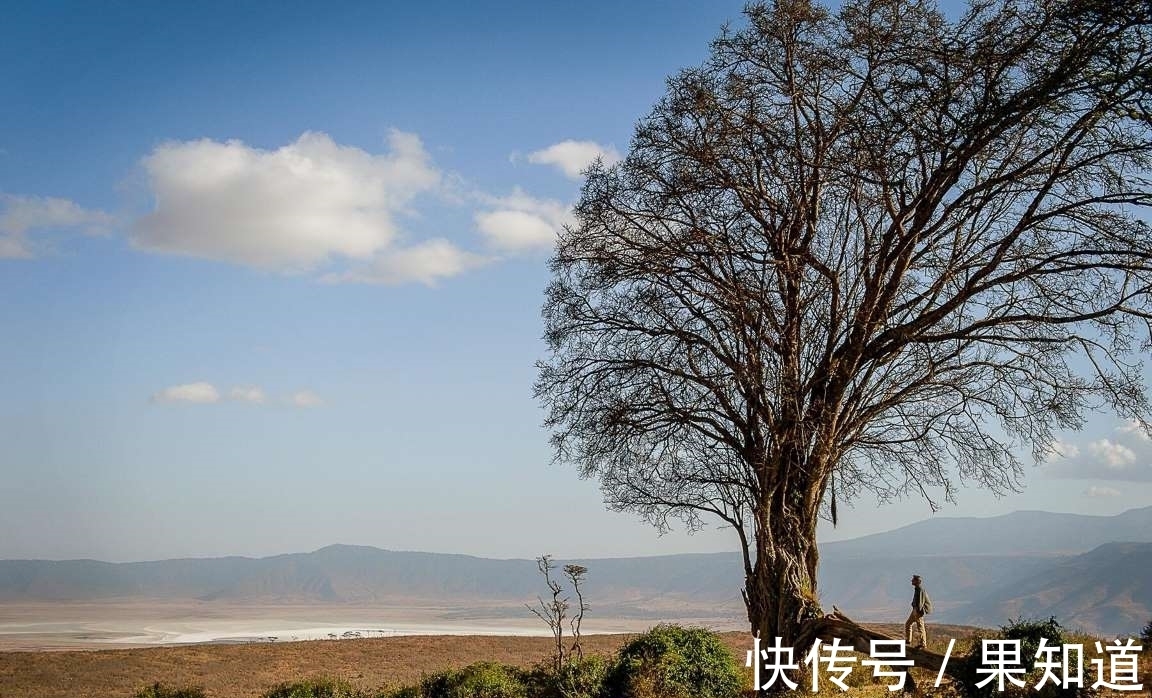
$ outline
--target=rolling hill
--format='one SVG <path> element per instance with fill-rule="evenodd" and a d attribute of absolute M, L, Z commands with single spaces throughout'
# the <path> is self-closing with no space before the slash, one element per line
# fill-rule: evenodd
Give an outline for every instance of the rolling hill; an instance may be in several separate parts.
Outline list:
<path fill-rule="evenodd" d="M 1111 629 L 1133 633 L 1152 617 L 1152 543 L 1108 543 L 1100 546 L 1087 553 L 1059 560 L 1038 574 L 1021 577 L 1012 583 L 941 615 L 940 619 L 959 618 L 975 624 L 996 625 L 1011 617 L 1046 617 L 1052 614 L 1067 625 L 1094 630 Z"/>

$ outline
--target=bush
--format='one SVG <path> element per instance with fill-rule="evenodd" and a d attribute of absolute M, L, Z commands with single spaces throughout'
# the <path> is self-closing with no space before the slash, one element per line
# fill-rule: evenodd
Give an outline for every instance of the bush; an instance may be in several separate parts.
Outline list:
<path fill-rule="evenodd" d="M 606 691 L 614 698 L 735 698 L 741 694 L 742 680 L 732 654 L 715 633 L 704 629 L 688 628 L 672 625 L 659 625 L 628 643 L 620 652 L 617 662 L 608 674 L 605 683 Z"/>
<path fill-rule="evenodd" d="M 1152 619 L 1142 629 L 1140 637 L 1142 642 L 1147 650 L 1152 643 Z"/>
<path fill-rule="evenodd" d="M 202 688 L 196 687 L 172 688 L 158 682 L 151 686 L 143 688 L 136 692 L 135 698 L 205 698 L 205 694 Z"/>
<path fill-rule="evenodd" d="M 1065 640 L 1065 631 L 1053 616 L 1046 621 L 1018 619 L 1009 621 L 1007 625 L 1001 627 L 1001 638 L 1021 641 L 1021 658 L 1028 671 L 1033 671 L 1037 660 L 1036 655 L 1041 639 L 1047 639 L 1049 646 L 1063 644 Z"/>
<path fill-rule="evenodd" d="M 527 692 L 522 672 L 517 668 L 489 662 L 479 662 L 459 670 L 442 672 L 425 678 L 420 685 L 419 698 L 527 698 Z"/>
<path fill-rule="evenodd" d="M 558 673 L 551 665 L 539 665 L 524 678 L 530 698 L 601 698 L 606 695 L 604 686 L 611 664 L 606 658 L 599 656 L 591 656 L 580 659 L 570 658 Z"/>
<path fill-rule="evenodd" d="M 968 674 L 958 687 L 967 698 L 990 698 L 994 696 L 1009 698 L 1016 696 L 1031 696 L 1035 698 L 1088 698 L 1097 694 L 1090 686 L 1088 660 L 1084 660 L 1085 687 L 1072 686 L 1066 689 L 1050 681 L 1038 691 L 1034 689 L 1044 672 L 1035 668 L 1040 640 L 1046 638 L 1048 647 L 1059 647 L 1069 641 L 1082 644 L 1081 640 L 1070 638 L 1067 632 L 1053 616 L 1046 620 L 1016 619 L 1001 627 L 998 635 L 987 639 L 1019 640 L 1021 665 L 1027 670 L 1022 678 L 1026 685 L 1021 688 L 1006 682 L 1004 691 L 1000 693 L 998 681 L 994 680 L 979 689 L 975 685 L 987 678 L 988 674 L 975 674 L 976 669 L 982 665 L 982 637 L 975 637 L 966 658 L 969 669 Z M 1063 661 L 1062 653 L 1058 650 L 1055 656 L 1057 661 Z"/>
<path fill-rule="evenodd" d="M 362 698 L 363 693 L 344 681 L 326 678 L 320 678 L 282 684 L 265 693 L 263 698 Z"/>

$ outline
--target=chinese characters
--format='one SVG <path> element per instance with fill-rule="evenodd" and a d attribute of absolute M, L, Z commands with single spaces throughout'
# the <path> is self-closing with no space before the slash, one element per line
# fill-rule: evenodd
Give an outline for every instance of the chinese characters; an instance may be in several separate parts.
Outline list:
<path fill-rule="evenodd" d="M 794 690 L 799 684 L 792 678 L 803 666 L 809 675 L 811 691 L 818 691 L 822 677 L 841 691 L 849 691 L 848 677 L 857 666 L 871 669 L 872 679 L 893 679 L 886 684 L 890 692 L 903 691 L 907 678 L 907 670 L 915 665 L 914 659 L 908 657 L 905 640 L 870 640 L 868 659 L 858 660 L 852 644 L 842 644 L 838 637 L 830 643 L 817 639 L 798 663 L 794 648 L 783 646 L 781 637 L 776 637 L 773 645 L 765 645 L 758 636 L 752 649 L 747 652 L 745 665 L 753 670 L 753 688 L 767 690 L 780 685 Z M 1041 672 L 1033 685 L 1037 691 L 1050 682 L 1064 688 L 1080 686 L 1094 676 L 1094 681 L 1088 685 L 1094 689 L 1104 688 L 1125 692 L 1143 690 L 1143 684 L 1139 678 L 1139 654 L 1144 648 L 1129 638 L 1123 645 L 1119 639 L 1110 644 L 1094 642 L 1095 657 L 1090 659 L 1091 676 L 1085 676 L 1085 647 L 1074 642 L 1054 646 L 1041 638 L 1032 667 Z M 992 685 L 1001 693 L 1009 684 L 1024 688 L 1030 667 L 1025 663 L 1021 640 L 985 639 L 981 641 L 980 662 L 974 673 L 981 678 L 975 685 L 979 688 Z M 935 686 L 939 687 L 955 646 L 955 640 L 950 640 Z"/>

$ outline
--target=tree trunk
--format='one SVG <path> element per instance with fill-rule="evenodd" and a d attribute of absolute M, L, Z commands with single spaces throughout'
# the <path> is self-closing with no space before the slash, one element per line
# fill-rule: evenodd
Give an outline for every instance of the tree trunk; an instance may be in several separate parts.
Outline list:
<path fill-rule="evenodd" d="M 808 543 L 790 535 L 788 542 L 777 541 L 770 545 L 758 544 L 753 576 L 746 581 L 747 610 L 752 632 L 766 641 L 772 642 L 775 637 L 780 637 L 785 645 L 797 638 L 802 621 L 821 615 L 816 596 L 816 570 L 815 541 Z"/>
<path fill-rule="evenodd" d="M 799 637 L 804 622 L 822 616 L 816 594 L 818 555 L 813 526 L 802 522 L 798 517 L 778 516 L 771 527 L 757 532 L 756 557 L 752 575 L 745 581 L 745 599 L 752 633 L 768 645 L 774 645 L 776 636 L 780 638 L 783 647 L 794 647 L 794 661 L 799 662 L 806 649 L 793 645 Z M 772 688 L 785 689 L 782 681 Z"/>
<path fill-rule="evenodd" d="M 826 461 L 805 458 L 803 447 L 782 448 L 775 467 L 768 471 L 774 476 L 775 483 L 764 490 L 772 493 L 769 500 L 761 503 L 761 511 L 757 512 L 755 539 L 756 556 L 751 575 L 746 579 L 744 594 L 752 632 L 765 645 L 774 646 L 776 637 L 781 638 L 781 646 L 793 648 L 794 663 L 800 662 L 808 648 L 796 645 L 804 623 L 823 616 L 817 594 L 817 576 L 819 557 L 816 539 L 816 524 L 826 476 Z M 777 681 L 772 691 L 785 689 L 783 682 Z M 796 682 L 795 671 L 790 679 Z"/>

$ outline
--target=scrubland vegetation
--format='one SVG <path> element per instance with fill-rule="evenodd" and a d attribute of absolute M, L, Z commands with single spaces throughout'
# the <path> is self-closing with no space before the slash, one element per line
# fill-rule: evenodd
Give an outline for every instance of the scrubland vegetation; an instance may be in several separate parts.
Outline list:
<path fill-rule="evenodd" d="M 748 684 L 732 650 L 719 635 L 704 629 L 662 625 L 630 640 L 614 655 L 594 653 L 586 656 L 569 655 L 559 666 L 550 659 L 525 667 L 490 661 L 476 662 L 457 669 L 447 669 L 425 675 L 417 682 L 403 686 L 372 689 L 358 688 L 348 680 L 328 677 L 312 678 L 278 685 L 265 692 L 261 698 L 606 698 L 614 696 L 637 698 L 733 698 L 741 695 Z M 207 691 L 194 687 L 173 687 L 157 683 L 138 691 L 134 698 L 209 698 Z"/>

